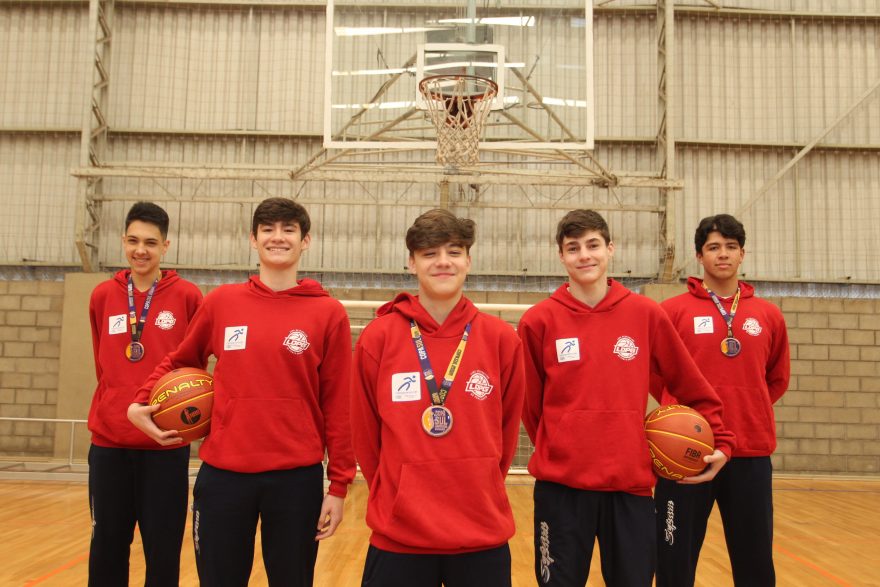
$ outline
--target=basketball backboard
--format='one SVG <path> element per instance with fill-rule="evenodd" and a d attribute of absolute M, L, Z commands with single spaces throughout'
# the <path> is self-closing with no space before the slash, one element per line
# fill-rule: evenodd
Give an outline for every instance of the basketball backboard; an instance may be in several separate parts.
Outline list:
<path fill-rule="evenodd" d="M 594 137 L 592 22 L 592 0 L 479 0 L 434 0 L 397 2 L 328 0 L 325 84 L 324 147 L 332 149 L 428 149 L 436 147 L 436 131 L 427 116 L 425 103 L 417 88 L 422 77 L 440 74 L 475 75 L 493 80 L 498 87 L 480 147 L 496 150 L 592 150 Z"/>

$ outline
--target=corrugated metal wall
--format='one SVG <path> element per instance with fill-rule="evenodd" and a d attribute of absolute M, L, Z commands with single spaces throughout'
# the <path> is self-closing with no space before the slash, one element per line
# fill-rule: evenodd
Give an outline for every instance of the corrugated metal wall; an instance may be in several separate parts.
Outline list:
<path fill-rule="evenodd" d="M 320 148 L 324 60 L 324 13 L 320 6 L 290 7 L 119 3 L 114 13 L 108 113 L 111 130 L 106 159 L 116 163 L 297 168 Z M 822 133 L 880 78 L 880 8 L 873 0 L 736 2 L 743 11 L 721 17 L 683 8 L 676 19 L 673 114 L 678 150 L 676 173 L 687 187 L 673 195 L 675 238 L 680 268 L 692 270 L 692 229 L 702 215 L 739 211 L 799 150 Z M 73 241 L 77 181 L 69 172 L 79 161 L 79 135 L 90 69 L 86 4 L 24 2 L 0 4 L 0 263 L 70 264 L 78 260 Z M 101 192 L 113 201 L 101 205 L 100 262 L 110 265 L 122 263 L 117 239 L 126 208 L 136 198 L 165 200 L 175 220 L 169 262 L 187 266 L 224 267 L 254 266 L 256 261 L 245 242 L 253 203 L 227 201 L 280 195 L 304 199 L 314 218 L 316 240 L 304 260 L 304 270 L 353 272 L 398 272 L 404 266 L 403 233 L 417 213 L 440 202 L 437 186 L 419 184 L 218 180 L 159 180 L 107 178 Z M 742 214 L 749 233 L 746 275 L 753 279 L 880 282 L 878 221 L 880 213 L 880 89 L 829 132 L 815 149 Z M 552 235 L 561 208 L 597 206 L 606 211 L 617 246 L 613 272 L 645 278 L 657 274 L 662 249 L 658 190 L 513 186 L 453 187 L 449 203 L 479 222 L 474 271 L 512 275 L 559 273 Z M 596 157 L 608 170 L 649 173 L 659 166 L 652 141 L 658 126 L 656 23 L 653 10 L 623 8 L 636 3 L 615 2 L 616 9 L 595 11 Z M 431 153 L 394 154 L 397 162 L 425 162 Z M 809 11 L 817 16 L 803 17 L 782 12 Z M 568 82 L 560 77 L 558 91 L 562 96 Z M 764 16 L 748 9 L 780 12 Z"/>
<path fill-rule="evenodd" d="M 45 129 L 80 128 L 84 101 L 83 85 L 86 67 L 83 41 L 87 31 L 87 10 L 81 6 L 61 4 L 31 3 L 19 5 L 3 2 L 0 6 L 0 106 L 0 129 L 40 128 Z"/>
<path fill-rule="evenodd" d="M 323 62 L 324 12 L 319 7 L 274 9 L 256 7 L 207 9 L 200 6 L 152 6 L 117 4 L 111 76 L 113 80 L 109 110 L 114 128 L 132 129 L 202 131 L 258 130 L 292 134 L 320 132 L 323 95 Z"/>

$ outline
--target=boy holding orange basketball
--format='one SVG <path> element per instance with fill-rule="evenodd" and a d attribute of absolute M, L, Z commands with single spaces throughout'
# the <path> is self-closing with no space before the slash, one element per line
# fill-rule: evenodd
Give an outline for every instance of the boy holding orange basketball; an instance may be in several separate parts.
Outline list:
<path fill-rule="evenodd" d="M 126 417 L 126 411 L 140 386 L 166 354 L 178 346 L 203 297 L 198 288 L 172 271 L 159 268 L 161 261 L 170 244 L 168 237 L 169 217 L 161 207 L 149 202 L 137 202 L 127 213 L 122 243 L 129 268 L 116 273 L 113 278 L 98 285 L 92 293 L 89 308 L 97 384 L 88 416 L 88 427 L 92 434 L 89 452 L 89 500 L 92 519 L 92 533 L 89 558 L 89 585 L 128 585 L 130 548 L 136 524 L 141 534 L 146 564 L 146 585 L 178 585 L 180 554 L 187 513 L 189 446 L 159 447 L 146 435 L 132 427 Z"/>
<path fill-rule="evenodd" d="M 471 265 L 469 250 L 474 241 L 474 222 L 437 208 L 420 215 L 406 233 L 410 272 L 418 279 L 418 297 L 404 292 L 382 307 L 356 343 L 352 394 L 353 445 L 370 491 L 366 519 L 372 533 L 361 584 L 376 587 L 440 586 L 453 587 L 511 587 L 511 558 L 508 540 L 514 533 L 514 520 L 503 482 L 515 453 L 524 388 L 520 344 L 512 328 L 498 318 L 480 312 L 463 294 L 464 282 Z"/>
<path fill-rule="evenodd" d="M 207 295 L 181 345 L 158 366 L 128 410 L 131 421 L 162 445 L 181 441 L 174 430 L 159 430 L 149 417 L 159 406 L 144 406 L 154 382 L 173 368 L 204 367 L 212 354 L 218 359 L 214 370 L 214 399 L 210 432 L 200 447 L 201 466 L 193 492 L 193 538 L 200 583 L 208 587 L 247 585 L 253 563 L 256 529 L 260 522 L 263 558 L 270 586 L 303 587 L 312 585 L 318 542 L 333 535 L 343 516 L 343 501 L 356 469 L 351 446 L 348 399 L 351 357 L 350 325 L 344 308 L 313 280 L 297 278 L 299 262 L 311 243 L 309 215 L 301 205 L 285 198 L 269 198 L 258 205 L 253 214 L 250 242 L 260 258 L 259 274 L 245 283 L 221 286 Z M 327 475 L 330 482 L 326 496 L 323 487 L 325 450 L 328 456 Z"/>
<path fill-rule="evenodd" d="M 751 285 L 738 279 L 739 268 L 744 258 L 745 229 L 733 216 L 722 214 L 702 219 L 695 232 L 696 258 L 703 268 L 704 278 L 689 277 L 688 292 L 665 301 L 662 305 L 697 364 L 723 401 L 725 421 L 737 435 L 738 443 L 728 464 L 711 482 L 696 486 L 661 479 L 656 487 L 658 548 L 657 587 L 692 587 L 709 516 L 716 500 L 720 510 L 735 584 L 762 587 L 776 585 L 772 554 L 773 522 L 771 455 L 776 445 L 773 405 L 786 391 L 789 380 L 789 352 L 786 326 L 781 312 L 776 306 L 755 296 Z M 659 383 L 653 390 L 664 405 L 672 401 L 668 393 Z"/>
<path fill-rule="evenodd" d="M 653 487 L 655 478 L 643 427 L 652 372 L 660 376 L 678 400 L 698 410 L 711 423 L 717 450 L 704 458 L 709 467 L 700 475 L 687 479 L 692 483 L 708 481 L 724 466 L 735 440 L 721 422 L 721 403 L 692 360 L 665 313 L 655 302 L 632 292 L 606 274 L 615 249 L 605 220 L 593 210 L 572 210 L 559 221 L 556 237 L 558 255 L 570 278 L 549 297 L 524 313 L 518 331 L 523 343 L 527 381 L 523 423 L 535 447 L 528 469 L 536 479 L 534 494 L 535 572 L 539 585 L 579 587 L 587 583 L 594 541 L 598 538 L 604 579 L 607 585 L 648 587 L 652 584 L 655 556 Z"/>

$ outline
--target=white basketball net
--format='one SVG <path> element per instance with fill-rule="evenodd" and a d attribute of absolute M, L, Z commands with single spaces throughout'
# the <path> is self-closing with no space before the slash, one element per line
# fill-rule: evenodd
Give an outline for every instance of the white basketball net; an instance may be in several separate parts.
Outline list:
<path fill-rule="evenodd" d="M 441 165 L 454 167 L 472 165 L 479 162 L 478 153 L 479 144 L 492 102 L 498 91 L 498 85 L 491 80 L 475 76 L 463 75 L 438 75 L 424 78 L 419 84 L 419 89 L 426 102 L 432 122 L 437 132 L 437 162 Z"/>

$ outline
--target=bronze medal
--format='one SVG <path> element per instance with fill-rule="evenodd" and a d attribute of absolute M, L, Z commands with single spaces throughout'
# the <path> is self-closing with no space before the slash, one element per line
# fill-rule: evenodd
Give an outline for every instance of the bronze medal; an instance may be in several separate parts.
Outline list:
<path fill-rule="evenodd" d="M 727 337 L 722 340 L 721 345 L 721 350 L 724 355 L 730 358 L 736 357 L 740 353 L 741 349 L 741 344 L 739 340 L 733 337 Z"/>
<path fill-rule="evenodd" d="M 451 411 L 446 407 L 442 405 L 432 405 L 424 410 L 421 419 L 422 426 L 426 433 L 433 437 L 440 437 L 446 435 L 451 429 L 453 422 Z"/>
<path fill-rule="evenodd" d="M 129 361 L 134 362 L 138 362 L 144 357 L 145 351 L 144 345 L 142 343 L 133 341 L 126 346 L 125 353 Z"/>

